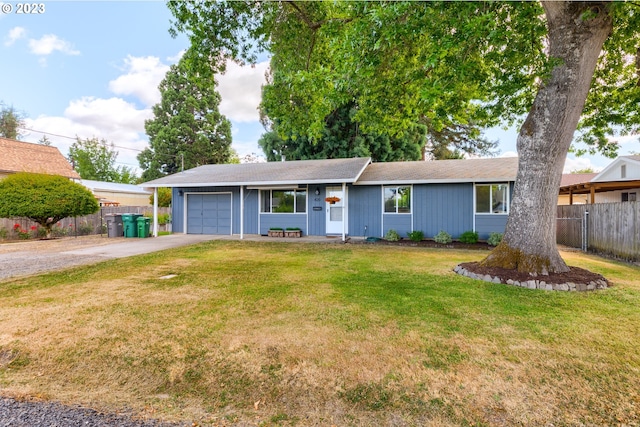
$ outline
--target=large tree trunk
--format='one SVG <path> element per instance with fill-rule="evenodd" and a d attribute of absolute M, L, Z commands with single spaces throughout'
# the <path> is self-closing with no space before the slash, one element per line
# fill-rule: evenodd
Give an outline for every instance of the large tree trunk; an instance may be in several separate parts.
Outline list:
<path fill-rule="evenodd" d="M 612 21 L 607 2 L 542 2 L 546 14 L 549 37 L 549 56 L 558 61 L 548 79 L 543 82 L 517 139 L 519 166 L 509 217 L 502 242 L 481 264 L 487 266 L 514 269 L 534 275 L 568 271 L 568 267 L 561 258 L 556 246 L 556 209 L 559 186 L 566 156 L 583 109 L 600 52 L 612 29 Z"/>

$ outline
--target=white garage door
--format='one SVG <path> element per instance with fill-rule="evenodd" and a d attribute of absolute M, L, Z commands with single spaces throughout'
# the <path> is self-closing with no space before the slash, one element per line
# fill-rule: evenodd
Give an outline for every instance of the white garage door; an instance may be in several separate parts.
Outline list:
<path fill-rule="evenodd" d="M 231 235 L 231 194 L 189 194 L 187 197 L 187 234 L 195 234 Z"/>

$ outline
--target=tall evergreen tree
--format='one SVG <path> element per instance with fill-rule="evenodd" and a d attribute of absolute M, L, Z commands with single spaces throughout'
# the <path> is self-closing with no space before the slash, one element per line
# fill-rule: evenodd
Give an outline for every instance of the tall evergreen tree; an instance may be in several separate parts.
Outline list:
<path fill-rule="evenodd" d="M 24 116 L 12 106 L 6 106 L 0 102 L 0 136 L 3 137 L 18 140 L 22 136 L 18 129 L 24 126 Z"/>
<path fill-rule="evenodd" d="M 234 153 L 231 147 L 231 124 L 218 110 L 221 98 L 215 89 L 214 79 L 198 79 L 191 75 L 184 58 L 177 64 L 173 65 L 160 85 L 161 102 L 153 107 L 154 118 L 145 122 L 145 126 L 150 146 L 137 156 L 143 170 L 142 179 L 147 181 L 180 171 L 182 167 L 186 169 L 206 164 L 227 163 L 232 159 Z"/>

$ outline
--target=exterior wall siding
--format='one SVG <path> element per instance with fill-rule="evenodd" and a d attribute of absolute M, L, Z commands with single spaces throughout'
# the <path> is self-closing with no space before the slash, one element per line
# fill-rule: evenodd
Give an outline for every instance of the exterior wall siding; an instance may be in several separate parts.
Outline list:
<path fill-rule="evenodd" d="M 433 238 L 440 230 L 444 230 L 457 239 L 462 232 L 474 229 L 474 214 L 475 216 L 475 228 L 481 239 L 487 239 L 490 232 L 504 232 L 508 215 L 486 215 L 474 213 L 474 183 L 461 183 L 459 184 L 427 184 L 413 185 L 412 202 L 412 214 L 383 214 L 382 186 L 347 186 L 348 202 L 348 235 L 360 237 L 383 237 L 390 229 L 394 229 L 403 237 L 413 230 L 423 231 L 426 238 Z M 307 190 L 307 212 L 303 214 L 268 214 L 259 212 L 259 191 L 244 189 L 244 234 L 267 234 L 269 227 L 299 227 L 305 235 L 326 235 L 326 185 L 311 185 Z M 232 234 L 240 234 L 240 187 L 199 187 L 197 188 L 174 188 L 172 206 L 173 232 L 184 233 L 184 207 L 185 193 L 203 192 L 208 193 L 230 192 L 232 196 Z M 320 191 L 320 195 L 315 195 L 316 188 Z"/>
<path fill-rule="evenodd" d="M 296 227 L 301 229 L 303 235 L 307 235 L 307 221 L 306 214 L 298 213 L 299 214 L 289 213 L 260 213 L 260 235 L 268 235 L 268 230 L 272 227 L 279 227 L 285 229 L 288 227 Z"/>
<path fill-rule="evenodd" d="M 244 234 L 259 234 L 258 222 L 259 208 L 259 190 L 247 190 L 245 187 L 244 194 Z M 234 230 L 234 233 L 239 234 L 240 230 Z M 237 214 L 239 217 L 240 211 L 238 208 Z"/>
<path fill-rule="evenodd" d="M 382 238 L 386 235 L 388 231 L 392 229 L 396 231 L 403 238 L 407 237 L 407 234 L 412 231 L 412 215 L 404 213 L 402 214 L 395 214 L 383 214 L 383 223 Z"/>
<path fill-rule="evenodd" d="M 446 231 L 454 238 L 458 238 L 462 233 L 473 229 L 473 217 L 474 213 L 473 198 L 474 187 L 472 183 L 462 183 L 460 184 L 429 184 L 413 186 L 413 206 L 414 230 L 423 232 L 426 238 L 432 238 L 442 230 Z"/>
<path fill-rule="evenodd" d="M 326 235 L 326 203 L 324 200 L 326 196 L 326 186 L 318 185 L 313 185 L 308 188 L 307 206 L 308 224 L 308 235 Z M 315 194 L 316 188 L 319 190 L 320 194 L 318 195 Z"/>
<path fill-rule="evenodd" d="M 380 186 L 349 186 L 348 191 L 349 203 L 348 207 L 349 223 L 349 231 L 351 236 L 376 237 L 382 237 L 382 191 Z"/>
<path fill-rule="evenodd" d="M 174 232 L 184 233 L 184 219 L 185 213 L 184 209 L 185 193 L 231 193 L 232 207 L 232 234 L 239 234 L 240 230 L 240 191 L 239 187 L 198 187 L 190 188 L 173 188 L 172 216 L 172 224 Z M 182 190 L 183 196 L 179 195 Z"/>
<path fill-rule="evenodd" d="M 476 214 L 476 230 L 479 235 L 479 239 L 486 240 L 492 232 L 504 233 L 508 217 L 508 215 L 502 214 Z"/>

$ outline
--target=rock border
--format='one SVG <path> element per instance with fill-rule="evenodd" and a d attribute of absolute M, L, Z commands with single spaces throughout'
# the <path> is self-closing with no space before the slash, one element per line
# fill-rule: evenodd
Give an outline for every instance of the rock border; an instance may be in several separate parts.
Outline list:
<path fill-rule="evenodd" d="M 452 270 L 457 274 L 474 279 L 497 284 L 504 284 L 531 289 L 535 289 L 551 291 L 589 291 L 607 289 L 609 285 L 606 279 L 595 280 L 588 283 L 576 283 L 570 282 L 557 284 L 553 283 L 547 283 L 542 279 L 532 279 L 525 281 L 519 281 L 511 279 L 504 280 L 497 276 L 492 276 L 488 274 L 478 274 L 467 270 L 459 264 Z"/>

